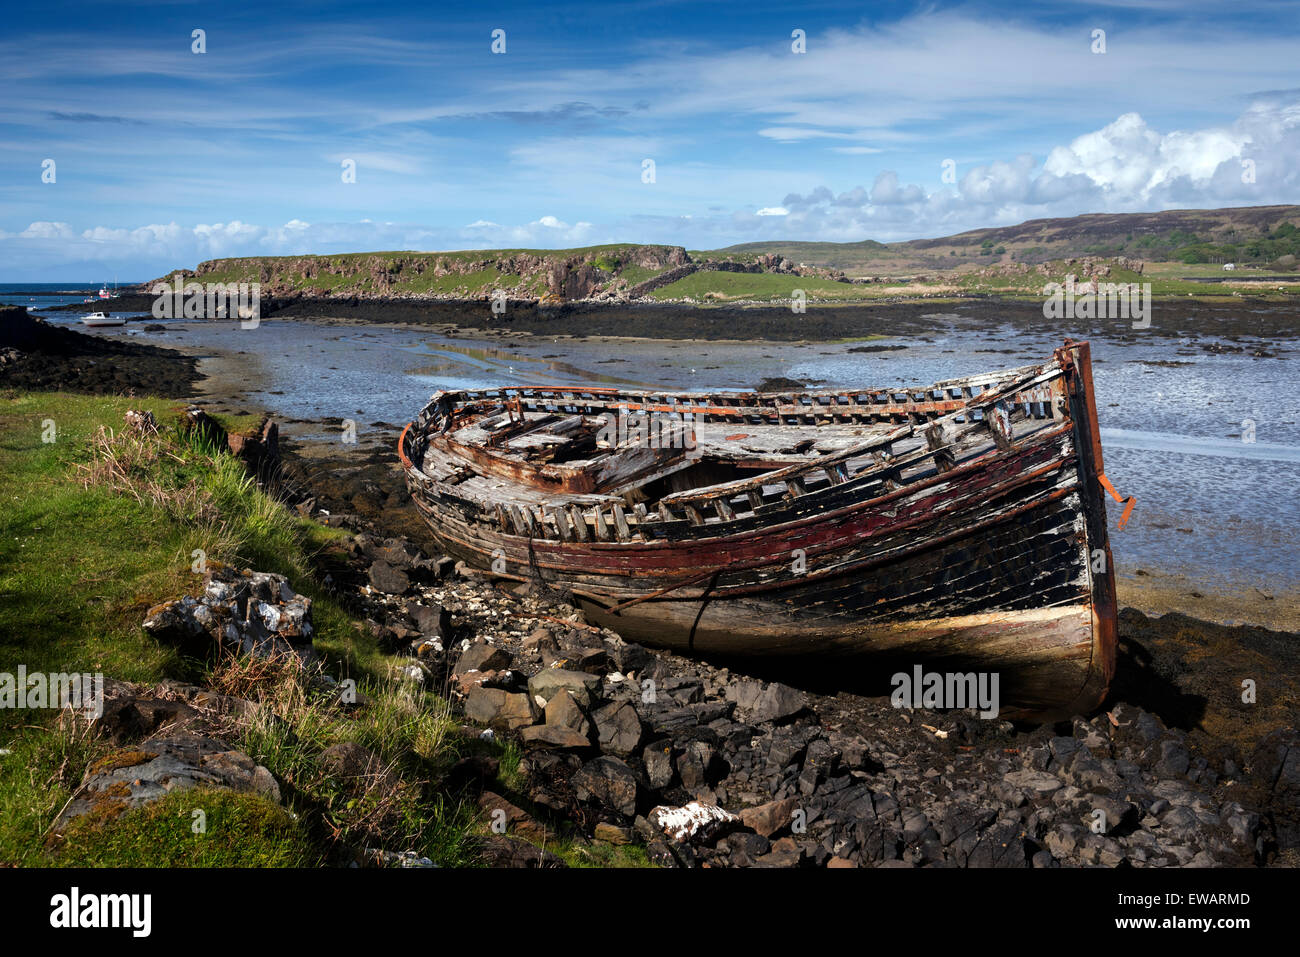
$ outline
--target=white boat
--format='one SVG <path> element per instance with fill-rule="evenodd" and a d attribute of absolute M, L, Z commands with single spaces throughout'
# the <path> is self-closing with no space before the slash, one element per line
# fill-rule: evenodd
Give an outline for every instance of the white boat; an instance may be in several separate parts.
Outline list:
<path fill-rule="evenodd" d="M 84 325 L 92 327 L 111 326 L 125 325 L 126 321 L 124 318 L 111 316 L 101 312 L 93 312 L 83 317 L 81 321 Z"/>

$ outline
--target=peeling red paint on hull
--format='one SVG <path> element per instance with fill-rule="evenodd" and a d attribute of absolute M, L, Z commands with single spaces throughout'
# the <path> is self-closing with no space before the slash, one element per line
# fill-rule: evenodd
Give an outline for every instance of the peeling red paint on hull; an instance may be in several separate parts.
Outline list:
<path fill-rule="evenodd" d="M 783 395 L 631 393 L 600 389 L 507 389 L 475 393 L 439 393 L 403 435 L 399 448 L 414 500 L 446 552 L 507 579 L 539 582 L 571 592 L 592 619 L 646 644 L 710 654 L 824 655 L 935 662 L 1000 671 L 1011 702 L 1043 717 L 1087 711 L 1102 700 L 1114 668 L 1114 585 L 1098 478 L 1101 465 L 1087 343 L 1068 343 L 1046 364 L 906 390 L 893 389 Z M 599 425 L 627 409 L 689 422 L 696 455 L 600 439 Z"/>

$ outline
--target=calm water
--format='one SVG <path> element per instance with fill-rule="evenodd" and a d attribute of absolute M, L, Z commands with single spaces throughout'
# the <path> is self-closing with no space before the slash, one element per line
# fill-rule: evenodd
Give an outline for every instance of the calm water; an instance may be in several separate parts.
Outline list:
<path fill-rule="evenodd" d="M 496 343 L 445 338 L 415 330 L 268 320 L 252 331 L 230 323 L 167 322 L 165 333 L 144 333 L 141 327 L 98 331 L 214 353 L 240 353 L 235 381 L 257 385 L 243 393 L 248 401 L 289 419 L 355 418 L 362 433 L 370 422 L 405 423 L 436 389 L 577 382 L 674 388 L 743 389 L 778 375 L 829 388 L 918 384 L 1040 361 L 1060 344 L 1059 340 L 956 330 L 925 343 L 899 339 L 904 351 L 852 354 L 852 344 L 694 343 L 656 342 L 601 343 L 529 338 Z M 1296 528 L 1300 513 L 1300 360 L 1205 353 L 1195 345 L 1094 343 L 1094 370 L 1107 473 L 1120 493 L 1138 497 L 1133 519 L 1123 532 L 1112 531 L 1112 545 L 1121 570 L 1144 566 L 1249 587 L 1284 590 L 1300 583 Z M 1172 358 L 1189 364 L 1164 368 L 1141 363 Z M 1253 422 L 1255 442 L 1242 441 L 1243 419 Z M 1111 508 L 1112 530 L 1119 510 Z"/>
<path fill-rule="evenodd" d="M 0 305 L 14 305 L 26 307 L 31 311 L 41 313 L 43 309 L 83 301 L 89 297 L 98 301 L 98 292 L 103 286 L 113 291 L 114 283 L 0 283 Z"/>

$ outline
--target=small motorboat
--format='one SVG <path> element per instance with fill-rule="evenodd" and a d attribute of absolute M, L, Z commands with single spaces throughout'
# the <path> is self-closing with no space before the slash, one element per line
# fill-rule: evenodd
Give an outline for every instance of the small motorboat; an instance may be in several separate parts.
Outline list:
<path fill-rule="evenodd" d="M 125 325 L 126 321 L 124 318 L 112 316 L 102 312 L 93 312 L 81 318 L 82 323 L 89 327 L 101 327 Z"/>

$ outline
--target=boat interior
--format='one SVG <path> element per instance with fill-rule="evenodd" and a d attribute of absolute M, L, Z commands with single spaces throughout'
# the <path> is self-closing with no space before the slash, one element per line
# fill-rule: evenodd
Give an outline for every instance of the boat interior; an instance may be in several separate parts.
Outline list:
<path fill-rule="evenodd" d="M 913 389 L 898 388 L 792 393 L 674 393 L 575 388 L 515 388 L 438 394 L 403 435 L 400 454 L 417 481 L 480 506 L 508 532 L 577 541 L 651 537 L 654 525 L 706 525 L 764 513 L 793 499 L 851 482 L 863 486 L 863 495 L 885 494 L 905 485 L 956 468 L 1044 429 L 1059 428 L 1066 415 L 1062 363 L 1056 361 Z"/>

